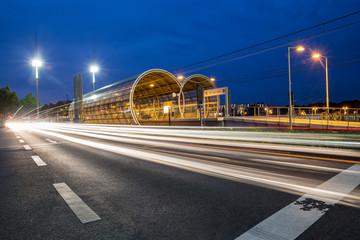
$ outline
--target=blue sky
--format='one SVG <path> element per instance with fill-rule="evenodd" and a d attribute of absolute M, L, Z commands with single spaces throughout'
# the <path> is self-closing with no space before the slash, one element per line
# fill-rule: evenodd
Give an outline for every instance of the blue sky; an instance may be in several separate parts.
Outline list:
<path fill-rule="evenodd" d="M 322 1 L 263 0 L 255 1 L 97 1 L 13 1 L 2 2 L 0 10 L 0 27 L 1 31 L 0 46 L 1 53 L 0 60 L 2 72 L 0 76 L 0 86 L 8 85 L 22 97 L 31 92 L 35 95 L 35 74 L 30 62 L 34 55 L 34 33 L 38 35 L 38 53 L 45 63 L 39 72 L 39 83 L 40 99 L 43 104 L 66 99 L 66 94 L 73 98 L 73 75 L 78 72 L 83 73 L 84 93 L 89 92 L 92 88 L 89 67 L 91 63 L 91 46 L 93 41 L 95 50 L 95 60 L 102 70 L 96 75 L 98 88 L 140 73 L 152 68 L 162 68 L 169 71 L 175 69 L 280 36 L 360 10 L 359 0 L 339 1 L 332 0 Z M 223 63 L 198 65 L 193 72 L 191 68 L 179 70 L 173 73 L 187 75 L 199 73 L 215 77 L 219 86 L 227 86 L 231 89 L 232 103 L 252 103 L 261 102 L 282 106 L 287 104 L 288 84 L 288 75 L 270 78 L 268 74 L 256 81 L 259 72 L 287 68 L 287 47 L 291 45 L 284 45 L 271 49 L 267 48 L 283 42 L 277 42 L 236 54 L 232 57 L 258 50 L 265 50 L 256 54 Z M 311 60 L 311 51 L 320 51 L 329 58 L 329 65 L 331 60 L 360 53 L 360 23 L 355 25 L 302 41 L 302 37 L 322 31 L 317 29 L 290 37 L 283 41 L 296 41 L 291 44 L 303 44 L 307 50 L 302 54 L 292 53 L 292 65 L 305 64 L 304 70 L 314 70 L 292 75 L 295 104 L 307 104 L 313 102 L 325 102 L 325 69 L 315 70 L 322 65 Z M 360 98 L 360 78 L 358 73 L 359 63 L 330 68 L 329 73 L 330 100 L 335 102 Z M 328 29 L 360 20 L 360 13 L 339 22 L 327 25 Z M 354 62 L 359 61 L 359 57 L 350 60 Z"/>

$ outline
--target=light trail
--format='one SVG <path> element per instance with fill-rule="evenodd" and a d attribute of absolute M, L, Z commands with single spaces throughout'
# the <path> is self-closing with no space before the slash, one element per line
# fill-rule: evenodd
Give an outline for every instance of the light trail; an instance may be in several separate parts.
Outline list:
<path fill-rule="evenodd" d="M 360 148 L 360 135 L 351 136 L 351 139 L 354 139 L 358 141 L 344 141 L 349 137 L 348 135 L 314 134 L 296 133 L 298 134 L 290 133 L 262 132 L 230 131 L 222 131 L 210 130 L 212 131 L 194 130 L 188 131 L 173 129 L 146 128 L 138 128 L 130 127 L 121 127 L 121 131 L 137 134 L 141 133 L 160 136 L 170 136 L 183 137 L 209 139 L 221 140 L 261 142 L 266 142 L 290 144 L 311 145 L 330 146 L 334 147 L 341 146 L 351 148 Z M 85 128 L 91 127 L 91 129 L 110 131 L 118 131 L 120 127 L 101 127 L 94 125 L 82 126 Z"/>
<path fill-rule="evenodd" d="M 184 149 L 184 144 L 185 146 L 196 148 L 192 150 L 198 150 L 202 148 L 209 148 L 211 149 L 236 151 L 254 153 L 266 154 L 271 155 L 293 157 L 304 158 L 320 160 L 341 162 L 352 163 L 360 163 L 360 161 L 347 160 L 331 158 L 320 157 L 308 156 L 304 155 L 292 154 L 273 152 L 252 150 L 244 149 L 237 149 L 222 147 L 213 146 L 205 145 L 200 145 L 192 143 L 191 144 L 181 143 L 181 145 L 177 144 L 172 145 L 178 145 L 174 148 Z M 75 134 L 91 137 L 99 138 L 116 141 L 121 141 L 130 143 L 141 144 L 143 143 L 143 140 L 129 139 L 129 137 L 134 137 L 134 135 L 126 134 L 122 134 L 111 132 L 105 132 L 102 130 L 100 134 L 95 130 L 82 130 L 72 128 L 72 130 L 61 130 L 51 127 L 53 128 L 44 128 L 44 129 L 64 132 L 72 134 L 77 133 Z M 139 138 L 143 139 L 150 140 L 152 145 L 162 147 L 164 143 L 157 143 L 152 140 L 168 141 L 170 140 L 173 141 L 179 141 L 179 139 L 173 139 L 150 136 L 142 136 L 136 135 L 135 138 Z M 105 134 L 114 136 L 118 137 L 106 137 Z M 81 132 L 92 133 L 97 133 L 95 134 L 91 134 L 79 133 Z M 175 147 L 168 144 L 166 146 L 171 147 Z M 128 137 L 126 138 L 122 138 L 119 136 Z M 217 151 L 211 151 L 214 152 L 219 152 Z"/>
<path fill-rule="evenodd" d="M 103 126 L 98 129 L 91 126 L 92 130 L 86 129 L 90 127 L 85 125 L 49 124 L 31 124 L 31 128 L 33 132 L 50 136 L 86 146 L 130 157 L 153 162 L 200 173 L 223 178 L 247 183 L 299 195 L 306 193 L 310 194 L 317 199 L 325 199 L 330 202 L 332 198 L 337 198 L 338 193 L 334 191 L 317 190 L 316 187 L 322 183 L 320 180 L 298 177 L 287 174 L 276 173 L 267 170 L 233 164 L 229 158 L 227 162 L 225 157 L 220 161 L 215 161 L 204 153 L 210 152 L 215 153 L 235 154 L 239 149 L 226 148 L 213 146 L 193 145 L 181 143 L 168 142 L 164 142 L 164 138 L 158 136 L 140 135 L 136 134 L 138 129 L 133 129 L 134 134 L 122 134 L 114 132 L 112 128 L 105 131 Z M 267 165 L 281 165 L 285 167 L 290 167 L 302 169 L 315 170 L 321 172 L 339 172 L 344 169 L 333 167 L 328 167 L 296 163 L 297 159 L 291 154 L 271 156 L 268 152 L 252 151 L 254 152 L 246 152 L 245 158 L 240 161 L 255 162 Z M 120 143 L 144 145 L 152 147 L 160 147 L 178 150 L 182 149 L 195 153 L 185 155 L 181 154 L 175 155 L 177 151 L 160 151 L 149 149 L 118 146 Z M 360 197 L 354 194 L 347 197 L 347 201 L 341 203 L 360 207 Z M 12 123 L 7 125 L 15 131 L 20 132 L 29 129 L 29 125 Z M 261 159 L 253 156 L 260 156 L 273 159 Z M 353 172 L 350 174 L 360 174 L 360 172 Z M 299 158 L 306 158 L 303 156 L 295 156 Z M 184 139 L 176 139 L 182 142 Z M 104 139 L 111 142 L 104 142 Z M 197 151 L 202 154 L 196 154 Z M 94 138 L 90 140 L 86 139 Z"/>
<path fill-rule="evenodd" d="M 270 145 L 263 142 L 269 142 L 278 141 L 277 143 L 292 144 L 290 137 L 304 139 L 309 144 L 312 140 L 314 138 L 324 139 L 318 143 L 323 146 L 327 146 L 329 142 L 332 144 L 337 140 L 341 139 L 346 140 L 347 135 L 321 134 L 308 134 L 300 133 L 296 134 L 284 133 L 241 132 L 217 131 L 204 131 L 191 130 L 185 135 L 183 134 L 184 130 L 178 130 L 159 128 L 152 129 L 141 127 L 127 126 L 115 127 L 112 125 L 87 125 L 65 124 L 51 124 L 47 127 L 52 128 L 70 129 L 77 132 L 80 131 L 85 131 L 105 134 L 117 136 L 129 137 L 143 139 L 165 141 L 194 143 L 198 144 L 200 139 L 202 141 L 211 140 L 211 144 L 224 146 L 239 147 L 245 147 L 278 150 L 304 152 L 309 152 L 310 148 L 301 146 L 290 145 L 286 146 L 275 144 Z M 320 153 L 343 156 L 356 157 L 360 157 L 360 152 L 356 150 L 351 150 L 324 148 L 314 148 L 310 149 L 315 153 Z M 360 142 L 360 135 L 352 135 L 349 141 L 342 141 L 343 145 L 347 147 L 354 142 L 358 145 Z M 256 144 L 238 141 L 254 141 L 253 135 L 258 135 L 262 136 L 260 144 Z M 207 138 L 203 138 L 203 135 L 208 135 L 208 132 L 212 134 Z M 219 140 L 217 140 L 221 137 L 225 138 Z M 46 125 L 41 124 L 45 127 Z"/>

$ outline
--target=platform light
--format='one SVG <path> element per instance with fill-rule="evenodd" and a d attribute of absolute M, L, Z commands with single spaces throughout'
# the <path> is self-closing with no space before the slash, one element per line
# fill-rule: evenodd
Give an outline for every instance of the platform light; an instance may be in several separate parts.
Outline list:
<path fill-rule="evenodd" d="M 210 81 L 213 82 L 215 81 L 215 78 L 210 78 Z"/>
<path fill-rule="evenodd" d="M 180 75 L 176 78 L 178 78 L 180 80 L 184 79 L 184 76 Z"/>

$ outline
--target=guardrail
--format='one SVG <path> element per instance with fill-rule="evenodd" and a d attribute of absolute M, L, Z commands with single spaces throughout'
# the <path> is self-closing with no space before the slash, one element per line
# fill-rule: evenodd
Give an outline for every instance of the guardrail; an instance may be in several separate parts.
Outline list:
<path fill-rule="evenodd" d="M 320 125 L 352 127 L 358 127 L 360 120 L 360 108 L 349 108 L 345 107 L 339 108 L 331 108 L 327 109 L 326 107 L 293 107 L 292 120 L 293 124 L 306 124 L 310 125 L 315 124 Z M 256 106 L 254 107 L 247 107 L 240 109 L 232 109 L 231 113 L 231 117 L 247 119 L 261 120 L 283 122 L 289 122 L 289 107 L 278 107 L 272 106 L 260 107 Z M 355 125 L 349 123 L 356 123 Z"/>

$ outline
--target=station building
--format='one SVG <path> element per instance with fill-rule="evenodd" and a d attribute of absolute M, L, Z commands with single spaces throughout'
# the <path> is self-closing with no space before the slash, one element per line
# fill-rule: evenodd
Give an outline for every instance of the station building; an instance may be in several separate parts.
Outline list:
<path fill-rule="evenodd" d="M 128 78 L 80 96 L 76 96 L 69 109 L 69 115 L 70 121 L 74 122 L 108 124 L 121 124 L 144 125 L 164 122 L 170 118 L 174 121 L 184 119 L 198 119 L 200 114 L 197 104 L 197 98 L 196 87 L 197 83 L 202 83 L 204 90 L 216 88 L 215 83 L 210 80 L 207 76 L 196 74 L 180 80 L 169 72 L 161 69 L 151 69 L 133 77 Z M 204 97 L 204 107 L 201 111 L 202 116 L 208 118 L 214 118 L 218 116 L 220 103 L 218 96 Z M 171 114 L 166 113 L 169 109 Z"/>

